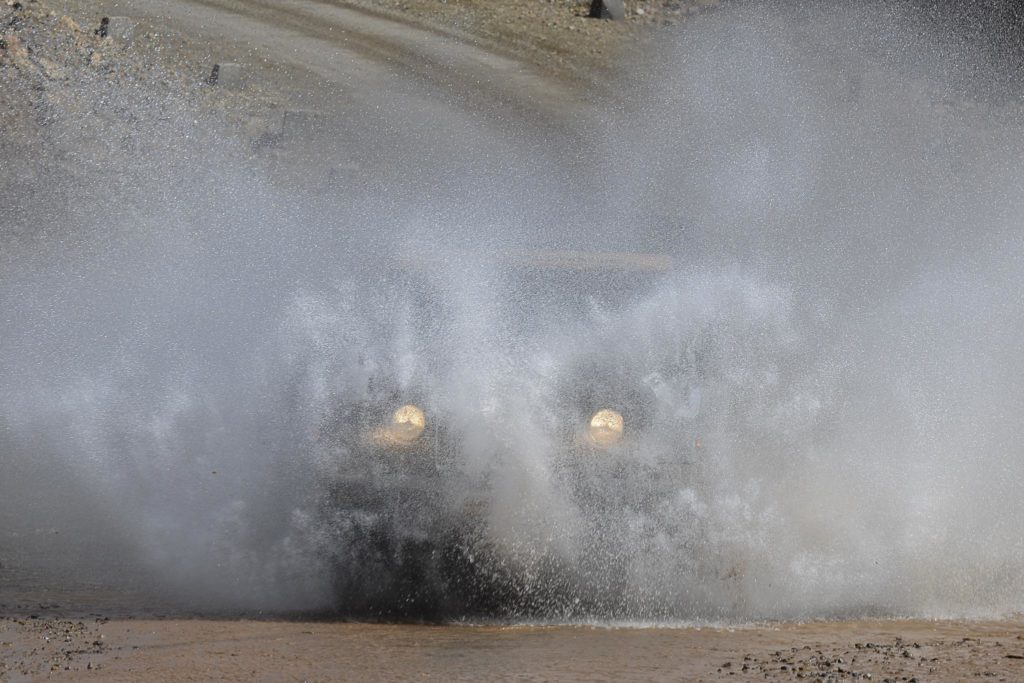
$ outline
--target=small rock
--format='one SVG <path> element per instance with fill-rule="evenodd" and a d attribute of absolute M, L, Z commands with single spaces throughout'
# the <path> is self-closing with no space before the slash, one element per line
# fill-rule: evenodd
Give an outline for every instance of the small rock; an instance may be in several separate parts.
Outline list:
<path fill-rule="evenodd" d="M 120 16 L 102 17 L 100 25 L 95 32 L 99 37 L 109 37 L 115 41 L 128 42 L 132 40 L 137 25 L 136 21 L 129 17 Z"/>
<path fill-rule="evenodd" d="M 62 15 L 58 21 L 59 28 L 72 33 L 81 33 L 82 29 L 72 18 L 66 15 Z"/>
<path fill-rule="evenodd" d="M 67 77 L 65 70 L 53 61 L 42 57 L 38 58 L 39 65 L 42 69 L 45 76 L 51 80 L 65 80 Z"/>
<path fill-rule="evenodd" d="M 242 82 L 242 68 L 240 64 L 234 63 L 218 63 L 213 66 L 211 73 L 208 79 L 208 84 L 226 87 L 236 87 Z"/>
<path fill-rule="evenodd" d="M 5 36 L 0 37 L 0 50 L 4 51 L 8 56 L 14 60 L 24 60 L 27 56 L 27 50 L 22 44 L 16 35 L 10 34 Z"/>

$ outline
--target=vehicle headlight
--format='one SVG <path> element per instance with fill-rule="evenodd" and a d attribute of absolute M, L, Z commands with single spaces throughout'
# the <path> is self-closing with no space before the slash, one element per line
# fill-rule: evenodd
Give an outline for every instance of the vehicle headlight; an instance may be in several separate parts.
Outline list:
<path fill-rule="evenodd" d="M 416 442 L 422 435 L 425 430 L 426 420 L 424 411 L 415 405 L 407 403 L 393 412 L 390 423 L 374 432 L 374 440 L 380 446 L 409 446 Z"/>
<path fill-rule="evenodd" d="M 608 447 L 617 443 L 622 439 L 624 430 L 624 419 L 620 413 L 611 409 L 601 409 L 592 416 L 589 422 L 586 435 L 589 442 L 598 447 Z"/>

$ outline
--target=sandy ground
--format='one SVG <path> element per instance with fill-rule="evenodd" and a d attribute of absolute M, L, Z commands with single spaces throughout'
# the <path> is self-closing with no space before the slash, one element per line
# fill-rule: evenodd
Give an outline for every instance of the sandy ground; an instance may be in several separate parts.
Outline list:
<path fill-rule="evenodd" d="M 825 681 L 860 680 L 912 682 L 985 680 L 1016 681 L 1024 679 L 1024 623 L 869 621 L 760 626 L 730 629 L 694 628 L 625 629 L 580 627 L 411 626 L 302 622 L 179 620 L 86 620 L 7 618 L 0 622 L 0 676 L 3 680 L 156 681 L 519 680 L 611 681 L 794 680 Z"/>

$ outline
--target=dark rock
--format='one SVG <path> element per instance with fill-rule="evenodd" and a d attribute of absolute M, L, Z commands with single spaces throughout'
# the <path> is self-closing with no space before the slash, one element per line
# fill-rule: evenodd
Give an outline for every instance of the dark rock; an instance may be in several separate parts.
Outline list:
<path fill-rule="evenodd" d="M 589 16 L 592 18 L 597 18 L 615 20 L 623 20 L 625 17 L 625 8 L 623 0 L 592 0 Z"/>

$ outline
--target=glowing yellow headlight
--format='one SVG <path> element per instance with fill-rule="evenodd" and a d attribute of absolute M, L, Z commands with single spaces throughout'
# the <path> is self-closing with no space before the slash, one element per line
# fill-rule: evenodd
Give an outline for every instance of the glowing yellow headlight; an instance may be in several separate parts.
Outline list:
<path fill-rule="evenodd" d="M 387 447 L 400 447 L 412 445 L 420 438 L 425 430 L 426 420 L 424 411 L 415 405 L 408 404 L 400 407 L 392 415 L 390 423 L 375 430 L 372 435 L 372 439 L 378 446 Z"/>
<path fill-rule="evenodd" d="M 606 447 L 616 444 L 622 439 L 624 428 L 624 421 L 622 415 L 616 411 L 609 409 L 603 409 L 596 412 L 591 418 L 587 430 L 587 439 L 594 445 L 600 447 Z"/>
<path fill-rule="evenodd" d="M 388 429 L 393 439 L 401 444 L 410 444 L 416 441 L 424 433 L 426 421 L 424 411 L 411 403 L 402 406 L 395 411 Z"/>

